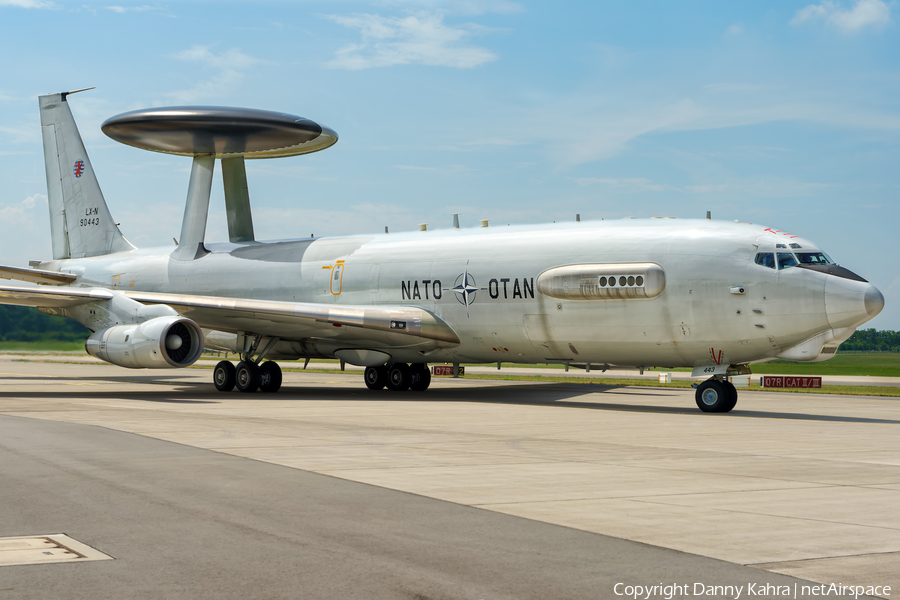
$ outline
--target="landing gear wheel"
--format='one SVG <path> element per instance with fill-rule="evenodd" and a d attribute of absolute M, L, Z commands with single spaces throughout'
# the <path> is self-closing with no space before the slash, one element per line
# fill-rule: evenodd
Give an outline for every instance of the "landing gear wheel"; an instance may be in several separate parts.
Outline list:
<path fill-rule="evenodd" d="M 276 362 L 268 361 L 259 366 L 259 370 L 260 382 L 259 387 L 260 391 L 267 393 L 272 393 L 276 392 L 280 389 L 282 382 L 282 372 L 279 365 Z"/>
<path fill-rule="evenodd" d="M 217 390 L 221 392 L 228 392 L 234 389 L 236 381 L 236 370 L 234 365 L 228 361 L 221 361 L 215 366 L 213 376 L 214 384 Z"/>
<path fill-rule="evenodd" d="M 735 406 L 737 402 L 738 398 L 738 393 L 734 385 L 728 381 L 723 382 L 726 387 L 728 391 L 728 403 L 721 412 L 730 412 Z"/>
<path fill-rule="evenodd" d="M 388 388 L 393 391 L 405 391 L 409 389 L 411 382 L 411 375 L 409 366 L 404 363 L 395 363 L 389 367 L 387 380 L 386 384 Z"/>
<path fill-rule="evenodd" d="M 725 382 L 714 379 L 709 379 L 698 386 L 695 395 L 697 405 L 703 412 L 726 412 L 732 408 L 731 400 L 732 396 Z M 736 390 L 734 395 L 736 403 Z"/>
<path fill-rule="evenodd" d="M 422 363 L 411 365 L 410 371 L 411 375 L 410 384 L 410 389 L 414 391 L 424 391 L 429 387 L 431 380 L 431 374 L 426 364 Z"/>
<path fill-rule="evenodd" d="M 382 366 L 370 366 L 365 368 L 364 375 L 364 380 L 368 389 L 375 391 L 383 389 L 387 385 L 388 377 L 388 370 L 386 366 L 380 365 Z"/>
<path fill-rule="evenodd" d="M 253 361 L 241 361 L 236 368 L 236 386 L 240 392 L 249 393 L 255 392 L 259 388 L 261 379 L 259 367 Z"/>

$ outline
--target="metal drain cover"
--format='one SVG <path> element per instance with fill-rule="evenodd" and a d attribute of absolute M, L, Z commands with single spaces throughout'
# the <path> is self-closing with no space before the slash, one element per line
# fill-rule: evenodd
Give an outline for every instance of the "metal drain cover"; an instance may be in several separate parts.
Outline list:
<path fill-rule="evenodd" d="M 112 560 L 113 558 L 63 534 L 52 534 L 35 536 L 0 538 L 0 567 L 7 566 L 65 562 L 78 562 L 100 560 Z"/>

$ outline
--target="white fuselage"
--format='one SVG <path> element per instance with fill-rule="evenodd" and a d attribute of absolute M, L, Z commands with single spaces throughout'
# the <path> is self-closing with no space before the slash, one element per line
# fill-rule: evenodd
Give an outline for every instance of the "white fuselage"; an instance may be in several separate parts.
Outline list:
<path fill-rule="evenodd" d="M 740 364 L 781 355 L 800 360 L 815 360 L 829 344 L 835 347 L 871 316 L 865 307 L 870 284 L 799 267 L 776 270 L 754 263 L 757 252 L 775 250 L 776 244 L 799 244 L 805 250 L 819 250 L 810 241 L 752 224 L 702 220 L 651 219 L 445 230 L 289 241 L 207 244 L 209 255 L 193 260 L 175 260 L 171 248 L 144 249 L 91 258 L 55 261 L 43 267 L 79 274 L 76 285 L 130 290 L 329 304 L 413 306 L 432 312 L 451 326 L 461 340 L 458 346 L 423 353 L 414 349 L 393 351 L 394 359 L 409 362 L 569 362 L 574 364 L 691 367 L 717 362 Z M 570 264 L 656 263 L 665 271 L 665 289 L 654 298 L 600 299 L 563 299 L 544 295 L 537 287 L 538 276 L 549 269 Z M 309 346 L 298 347 L 293 356 L 310 355 Z M 328 356 L 328 343 L 324 340 L 316 353 Z M 278 354 L 288 358 L 291 346 L 281 346 Z"/>

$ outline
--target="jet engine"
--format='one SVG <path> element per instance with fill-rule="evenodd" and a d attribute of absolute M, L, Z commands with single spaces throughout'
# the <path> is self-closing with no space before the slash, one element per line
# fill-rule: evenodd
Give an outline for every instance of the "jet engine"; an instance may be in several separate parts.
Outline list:
<path fill-rule="evenodd" d="M 204 344 L 201 328 L 191 320 L 180 316 L 166 316 L 151 319 L 139 324 L 114 326 L 95 332 L 86 340 L 85 347 L 87 353 L 104 361 L 117 365 L 130 368 L 178 368 L 190 366 L 200 357 Z"/>

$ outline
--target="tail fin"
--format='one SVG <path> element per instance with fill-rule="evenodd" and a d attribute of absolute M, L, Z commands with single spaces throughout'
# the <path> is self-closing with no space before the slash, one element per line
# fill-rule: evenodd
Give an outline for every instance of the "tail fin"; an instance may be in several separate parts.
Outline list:
<path fill-rule="evenodd" d="M 50 213 L 53 259 L 88 257 L 135 249 L 121 234 L 110 214 L 66 99 L 71 92 L 40 96 L 39 100 Z"/>

